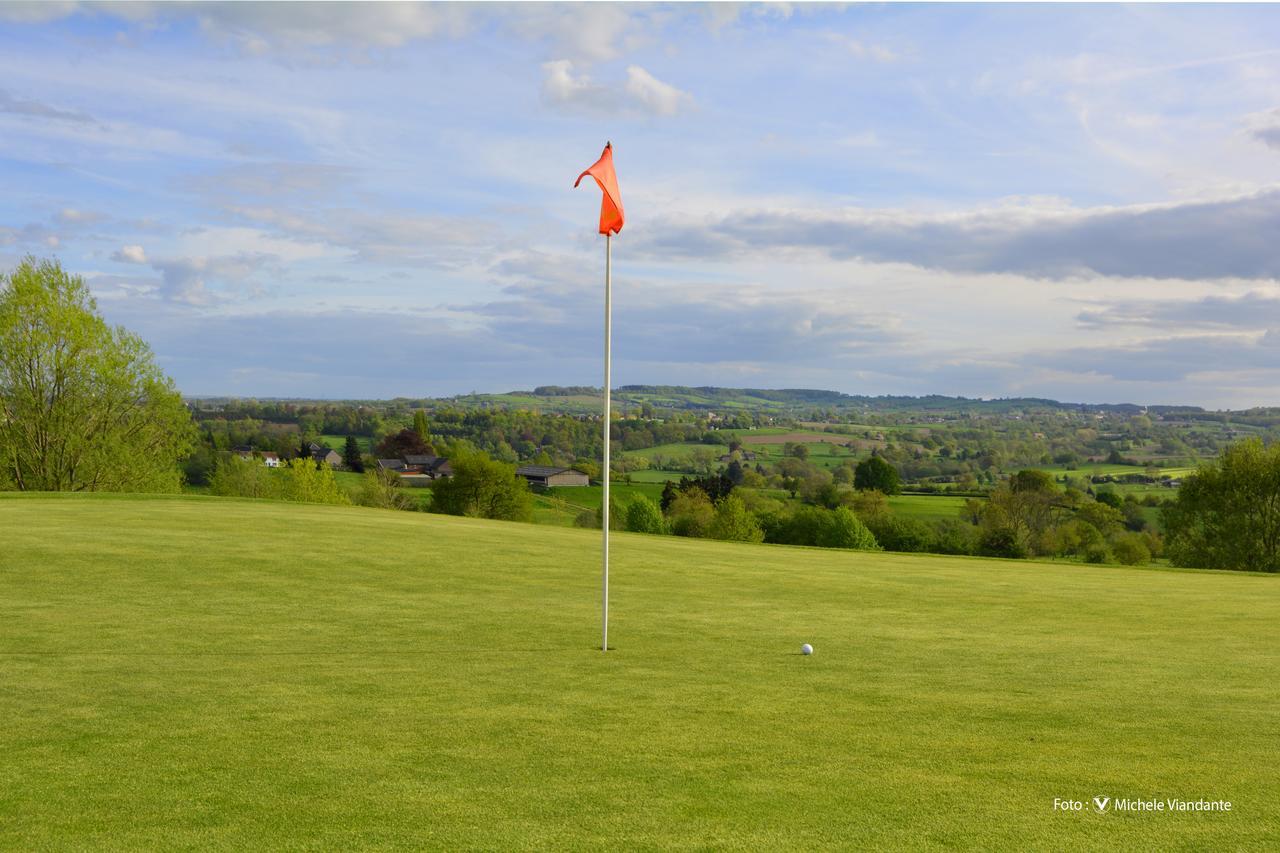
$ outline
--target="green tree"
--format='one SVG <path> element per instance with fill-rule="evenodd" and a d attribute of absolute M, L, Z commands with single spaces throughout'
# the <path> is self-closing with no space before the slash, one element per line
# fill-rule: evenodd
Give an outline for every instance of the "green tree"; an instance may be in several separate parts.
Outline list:
<path fill-rule="evenodd" d="M 659 534 L 667 532 L 666 522 L 658 505 L 653 501 L 642 495 L 637 495 L 626 508 L 626 530 L 633 532 Z"/>
<path fill-rule="evenodd" d="M 867 527 L 847 507 L 841 507 L 827 514 L 819 530 L 816 544 L 822 547 L 862 550 L 879 550 L 879 546 L 875 537 Z"/>
<path fill-rule="evenodd" d="M 338 486 L 333 469 L 327 465 L 316 465 L 311 458 L 300 458 L 289 461 L 288 465 L 278 470 L 280 486 L 280 498 L 286 501 L 340 505 L 346 505 L 352 503 L 346 493 Z"/>
<path fill-rule="evenodd" d="M 715 513 L 707 531 L 709 538 L 730 541 L 761 542 L 765 537 L 758 521 L 748 510 L 740 497 L 731 494 L 721 500 L 715 509 Z"/>
<path fill-rule="evenodd" d="M 414 412 L 413 429 L 424 444 L 431 444 L 431 439 L 430 430 L 425 411 L 420 408 Z"/>
<path fill-rule="evenodd" d="M 432 486 L 432 511 L 447 514 L 506 520 L 527 521 L 532 519 L 532 495 L 525 480 L 515 473 L 515 465 L 494 460 L 481 451 L 464 451 L 455 455 L 449 460 L 454 473 L 451 477 L 435 481 Z"/>
<path fill-rule="evenodd" d="M 359 473 L 364 473 L 364 465 L 362 456 L 357 439 L 352 435 L 347 435 L 345 442 L 343 456 L 344 465 L 350 470 Z"/>
<path fill-rule="evenodd" d="M 1166 531 L 1165 552 L 1176 566 L 1268 572 L 1280 572 L 1280 443 L 1267 447 L 1258 439 L 1250 439 L 1227 447 L 1216 462 L 1204 466 L 1184 480 L 1174 503 L 1166 505 L 1163 510 Z"/>
<path fill-rule="evenodd" d="M 886 495 L 896 495 L 901 493 L 901 481 L 897 470 L 884 459 L 878 456 L 872 456 L 857 465 L 854 476 L 854 487 L 859 490 L 877 490 Z"/>
<path fill-rule="evenodd" d="M 1060 495 L 1050 475 L 1041 470 L 1023 470 L 996 486 L 980 512 L 985 534 L 983 538 L 982 553 L 994 556 L 1020 556 L 1029 553 L 1048 553 L 1054 546 L 1047 540 L 1059 508 Z M 1011 538 L 1017 547 L 1006 547 Z"/>
<path fill-rule="evenodd" d="M 171 380 L 161 372 L 147 343 L 125 329 L 106 325 L 81 277 L 67 274 L 57 261 L 40 261 L 28 256 L 11 272 L 0 278 L 0 469 L 0 480 L 19 490 L 171 492 L 179 489 L 182 476 L 179 464 L 191 450 L 196 435 L 189 413 Z"/>
<path fill-rule="evenodd" d="M 377 508 L 405 510 L 413 509 L 414 500 L 406 492 L 402 484 L 400 475 L 379 466 L 365 472 L 360 489 L 356 494 L 355 501 L 358 505 Z"/>
<path fill-rule="evenodd" d="M 1116 559 L 1121 563 L 1127 565 L 1144 565 L 1150 562 L 1152 556 L 1145 539 L 1140 533 L 1126 532 L 1116 537 L 1112 544 L 1111 549 Z"/>
<path fill-rule="evenodd" d="M 219 496 L 261 498 L 274 498 L 279 496 L 279 480 L 273 476 L 273 472 L 258 459 L 244 459 L 234 454 L 226 454 L 219 459 L 210 478 L 209 484 L 211 493 Z"/>
<path fill-rule="evenodd" d="M 671 502 L 667 513 L 672 532 L 679 536 L 696 537 L 705 537 L 715 517 L 714 507 L 704 491 L 695 487 L 678 491 Z"/>

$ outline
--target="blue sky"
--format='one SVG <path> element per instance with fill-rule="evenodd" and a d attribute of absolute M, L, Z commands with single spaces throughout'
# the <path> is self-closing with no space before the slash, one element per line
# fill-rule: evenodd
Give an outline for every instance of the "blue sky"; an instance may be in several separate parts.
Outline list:
<path fill-rule="evenodd" d="M 521 4 L 0 4 L 0 269 L 28 254 L 55 255 L 90 284 L 106 317 L 142 333 L 185 393 L 385 398 L 600 382 L 602 245 L 593 231 L 599 193 L 571 185 L 611 138 L 629 222 L 615 244 L 615 382 L 831 388 L 852 393 L 931 393 L 1228 406 L 1280 405 L 1280 9 L 1269 6 L 904 6 Z"/>

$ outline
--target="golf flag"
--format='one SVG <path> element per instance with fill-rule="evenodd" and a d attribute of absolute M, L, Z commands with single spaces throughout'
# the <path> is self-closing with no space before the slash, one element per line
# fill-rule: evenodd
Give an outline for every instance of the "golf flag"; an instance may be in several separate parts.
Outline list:
<path fill-rule="evenodd" d="M 598 233 L 606 235 L 619 233 L 624 223 L 624 214 L 614 166 L 611 143 L 607 143 L 601 156 L 593 165 L 579 175 L 574 187 L 578 187 L 583 177 L 591 175 L 603 193 Z"/>

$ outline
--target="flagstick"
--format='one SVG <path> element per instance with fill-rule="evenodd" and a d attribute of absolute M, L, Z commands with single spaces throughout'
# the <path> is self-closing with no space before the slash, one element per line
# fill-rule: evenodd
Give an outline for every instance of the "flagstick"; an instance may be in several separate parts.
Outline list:
<path fill-rule="evenodd" d="M 603 484 L 602 507 L 603 548 L 602 615 L 602 651 L 608 651 L 609 568 L 610 453 L 611 371 L 611 234 L 606 234 L 606 264 L 604 309 L 605 313 L 604 356 L 603 452 Z"/>
<path fill-rule="evenodd" d="M 604 310 L 605 314 L 604 335 L 604 393 L 603 416 L 603 484 L 602 507 L 603 548 L 602 615 L 602 651 L 608 651 L 609 569 L 610 453 L 611 371 L 611 234 L 606 233 L 606 264 Z"/>

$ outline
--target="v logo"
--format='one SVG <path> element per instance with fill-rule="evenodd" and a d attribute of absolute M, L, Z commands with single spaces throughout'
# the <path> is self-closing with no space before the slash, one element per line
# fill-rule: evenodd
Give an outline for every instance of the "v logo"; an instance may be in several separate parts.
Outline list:
<path fill-rule="evenodd" d="M 1110 797 L 1094 797 L 1093 802 L 1098 813 L 1105 813 L 1108 807 L 1110 801 Z"/>

